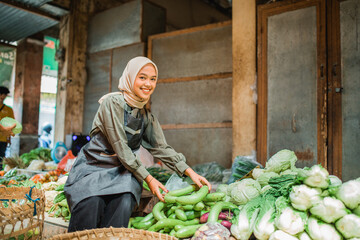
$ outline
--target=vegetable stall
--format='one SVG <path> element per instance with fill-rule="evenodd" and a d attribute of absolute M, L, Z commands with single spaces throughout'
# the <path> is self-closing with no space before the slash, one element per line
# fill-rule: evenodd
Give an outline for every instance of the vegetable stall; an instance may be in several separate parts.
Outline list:
<path fill-rule="evenodd" d="M 244 240 L 248 239 L 271 240 L 305 240 L 360 239 L 360 178 L 351 180 L 343 183 L 338 177 L 329 174 L 327 170 L 320 165 L 302 168 L 295 167 L 297 158 L 293 151 L 282 150 L 271 157 L 263 168 L 254 162 L 240 161 L 233 165 L 232 174 L 226 183 L 212 173 L 217 179 L 217 184 L 213 185 L 215 191 L 209 192 L 207 185 L 200 188 L 193 184 L 184 185 L 165 194 L 165 202 L 154 202 L 149 211 L 135 212 L 130 219 L 128 227 L 171 235 L 179 239 L 231 239 Z M 61 219 L 65 223 L 69 221 L 71 214 L 63 190 L 67 178 L 66 173 L 53 170 L 49 171 L 42 177 L 29 177 L 16 173 L 20 170 L 15 167 L 3 175 L 2 179 L 3 187 L 20 186 L 35 186 L 45 191 L 46 203 L 45 211 L 49 218 Z M 157 166 L 148 168 L 149 172 L 165 184 L 171 182 L 175 176 L 165 169 Z M 216 172 L 219 168 L 210 163 L 209 168 L 205 171 L 208 175 L 211 167 Z M 144 183 L 144 193 L 148 187 Z M 220 170 L 230 172 L 225 168 Z"/>

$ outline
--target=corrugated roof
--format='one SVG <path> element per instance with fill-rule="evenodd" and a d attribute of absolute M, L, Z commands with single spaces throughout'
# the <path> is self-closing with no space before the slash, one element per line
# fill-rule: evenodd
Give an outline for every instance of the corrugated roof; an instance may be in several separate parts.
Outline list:
<path fill-rule="evenodd" d="M 51 0 L 5 0 L 0 2 L 0 42 L 12 42 L 17 41 L 49 28 L 57 24 L 59 17 L 69 12 L 65 9 L 60 8 L 51 4 Z"/>

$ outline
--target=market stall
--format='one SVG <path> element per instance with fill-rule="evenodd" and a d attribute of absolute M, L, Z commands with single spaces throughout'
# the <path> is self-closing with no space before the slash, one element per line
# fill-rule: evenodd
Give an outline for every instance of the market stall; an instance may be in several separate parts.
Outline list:
<path fill-rule="evenodd" d="M 215 162 L 193 167 L 201 174 L 205 175 L 212 180 L 213 189 L 210 193 L 207 185 L 200 188 L 194 185 L 156 164 L 148 169 L 151 174 L 163 182 L 171 191 L 165 195 L 165 202 L 159 202 L 148 190 L 145 182 L 141 202 L 134 211 L 129 223 L 128 228 L 136 229 L 168 235 L 180 239 L 190 238 L 194 239 L 250 239 L 291 240 L 302 239 L 360 239 L 360 178 L 352 180 L 343 183 L 340 179 L 333 175 L 329 175 L 328 171 L 320 165 L 303 168 L 296 168 L 297 157 L 293 151 L 283 150 L 270 157 L 264 168 L 251 158 L 240 157 L 235 160 L 231 169 L 220 168 Z M 67 232 L 67 226 L 71 214 L 63 191 L 64 184 L 67 178 L 66 173 L 54 172 L 59 174 L 56 178 L 47 171 L 33 175 L 30 179 L 24 174 L 24 170 L 13 168 L 7 172 L 1 179 L 3 187 L 26 186 L 34 186 L 45 191 L 45 216 L 43 237 L 49 237 Z M 48 175 L 48 177 L 35 177 L 40 175 Z"/>

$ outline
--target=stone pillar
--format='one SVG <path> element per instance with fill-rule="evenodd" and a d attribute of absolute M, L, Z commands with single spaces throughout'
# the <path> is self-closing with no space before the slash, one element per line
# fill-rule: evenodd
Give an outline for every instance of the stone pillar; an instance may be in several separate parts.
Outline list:
<path fill-rule="evenodd" d="M 23 131 L 19 136 L 13 139 L 13 144 L 12 151 L 17 146 L 20 154 L 30 151 L 38 146 L 38 132 L 39 112 L 40 96 L 41 80 L 43 60 L 43 48 L 44 44 L 42 35 L 36 35 L 22 40 L 18 43 L 16 57 L 16 74 L 15 78 L 14 101 L 13 108 L 15 117 L 23 126 Z"/>

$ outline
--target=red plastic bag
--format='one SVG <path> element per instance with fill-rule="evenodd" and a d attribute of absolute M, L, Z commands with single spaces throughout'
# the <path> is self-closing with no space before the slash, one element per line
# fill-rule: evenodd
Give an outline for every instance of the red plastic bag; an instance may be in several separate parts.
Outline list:
<path fill-rule="evenodd" d="M 73 154 L 71 150 L 68 150 L 67 154 L 64 156 L 58 164 L 58 169 L 68 172 L 69 172 L 72 166 L 72 165 L 76 158 Z"/>

